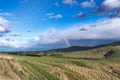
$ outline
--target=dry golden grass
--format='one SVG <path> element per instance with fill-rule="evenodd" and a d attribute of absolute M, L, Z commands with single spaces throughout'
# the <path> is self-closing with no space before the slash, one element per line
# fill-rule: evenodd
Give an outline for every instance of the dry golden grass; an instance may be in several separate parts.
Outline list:
<path fill-rule="evenodd" d="M 8 80 L 26 80 L 27 79 L 27 75 L 26 74 L 20 65 L 16 60 L 16 59 L 13 58 L 8 56 L 8 58 L 5 54 L 5 56 L 2 55 L 1 57 L 3 58 L 0 58 L 0 73 L 1 77 L 0 78 L 3 78 L 2 74 L 3 75 L 4 75 L 8 77 Z M 5 79 L 0 79 L 0 80 L 4 80 Z M 7 79 L 6 78 L 6 80 L 7 80 Z"/>
<path fill-rule="evenodd" d="M 73 64 L 65 64 L 65 68 L 67 68 L 75 72 L 79 73 L 79 74 L 84 76 L 86 78 L 90 80 L 119 80 L 119 78 L 118 78 L 114 76 L 113 76 L 111 72 L 105 72 L 98 70 L 90 69 L 83 67 L 78 66 Z"/>
<path fill-rule="evenodd" d="M 96 60 L 87 60 L 73 59 L 63 58 L 45 57 L 34 57 L 18 56 L 14 56 L 11 58 L 7 58 L 5 57 L 0 59 L 0 80 L 120 80 L 120 62 L 114 62 L 114 63 L 110 61 L 106 60 L 94 61 Z M 3 75 L 5 76 L 2 76 Z"/>

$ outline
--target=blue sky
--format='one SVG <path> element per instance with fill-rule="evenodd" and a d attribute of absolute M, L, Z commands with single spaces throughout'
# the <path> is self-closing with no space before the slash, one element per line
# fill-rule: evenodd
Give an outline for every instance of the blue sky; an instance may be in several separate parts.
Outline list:
<path fill-rule="evenodd" d="M 86 44 L 84 45 L 94 45 L 88 40 L 92 39 L 96 41 L 99 39 L 100 40 L 119 40 L 119 31 L 118 31 L 120 24 L 120 0 L 0 0 L 0 47 L 7 47 L 22 48 L 20 47 L 27 48 L 36 48 L 49 49 L 63 47 L 67 47 L 75 45 L 81 45 L 82 41 L 83 40 L 87 40 L 87 43 L 89 42 L 89 44 L 84 43 Z"/>

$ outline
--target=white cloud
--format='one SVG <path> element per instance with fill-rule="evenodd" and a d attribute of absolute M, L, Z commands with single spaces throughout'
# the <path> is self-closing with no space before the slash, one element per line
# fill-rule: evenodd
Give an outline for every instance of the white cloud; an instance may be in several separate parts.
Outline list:
<path fill-rule="evenodd" d="M 94 0 L 89 0 L 91 1 L 87 1 L 80 4 L 81 7 L 84 8 L 88 8 L 95 7 L 95 5 L 96 5 Z"/>
<path fill-rule="evenodd" d="M 102 5 L 108 7 L 108 10 L 118 8 L 120 9 L 120 0 L 105 0 Z"/>
<path fill-rule="evenodd" d="M 0 27 L 0 32 L 5 32 L 5 29 L 2 27 Z"/>
<path fill-rule="evenodd" d="M 59 19 L 63 17 L 61 14 L 58 14 L 54 15 L 54 13 L 46 13 L 45 16 L 49 17 L 47 18 L 55 19 Z"/>
<path fill-rule="evenodd" d="M 119 32 L 120 28 L 120 18 L 116 18 L 112 19 L 108 19 L 100 20 L 96 22 L 87 24 L 88 23 L 79 25 L 78 24 L 71 26 L 68 28 L 61 30 L 57 30 L 53 28 L 47 30 L 41 33 L 40 34 L 39 36 L 35 36 L 35 37 L 31 39 L 31 38 L 22 43 L 16 42 L 4 41 L 0 41 L 0 45 L 6 45 L 10 46 L 19 47 L 23 46 L 26 47 L 31 47 L 29 46 L 33 47 L 37 45 L 41 46 L 45 46 L 44 47 L 49 45 L 49 47 L 54 47 L 51 45 L 54 45 L 55 47 L 53 48 L 57 47 L 55 45 L 55 44 L 59 44 L 57 46 L 63 45 L 62 42 L 66 43 L 68 41 L 65 39 L 74 40 L 89 39 L 120 39 L 120 30 Z M 81 29 L 85 29 L 84 31 Z"/>
<path fill-rule="evenodd" d="M 77 0 L 63 0 L 63 3 L 66 4 L 70 5 L 74 5 L 78 4 Z"/>
<path fill-rule="evenodd" d="M 40 33 L 40 35 L 35 38 L 34 41 L 38 43 L 39 44 L 43 45 L 44 44 L 51 44 L 58 43 L 66 40 L 64 39 L 67 38 L 71 40 L 89 39 L 120 39 L 120 35 L 119 37 L 120 31 L 119 32 L 120 28 L 120 18 L 114 18 L 116 19 L 102 20 L 95 23 L 85 24 L 77 26 L 79 25 L 76 25 L 72 26 L 69 28 L 64 30 L 60 30 L 50 29 L 42 33 Z M 83 28 L 87 30 L 85 31 L 81 31 L 82 28 L 83 30 Z M 91 25 L 95 25 L 95 27 L 91 27 Z"/>
<path fill-rule="evenodd" d="M 1 26 L 5 26 L 9 24 L 9 21 L 4 18 L 0 16 L 0 24 Z"/>
<path fill-rule="evenodd" d="M 0 46 L 4 46 L 11 47 L 17 47 L 14 42 L 10 41 L 2 40 L 0 40 Z"/>
<path fill-rule="evenodd" d="M 58 15 L 53 15 L 49 16 L 49 18 L 58 19 L 62 18 L 63 16 L 60 14 L 56 14 Z"/>
<path fill-rule="evenodd" d="M 9 37 L 10 38 L 4 38 L 0 39 L 0 47 L 5 47 L 18 48 L 24 48 L 33 47 L 30 45 L 34 45 L 32 43 L 28 43 L 28 41 L 32 38 L 27 38 L 27 37 L 22 40 L 22 39 L 17 38 L 13 38 Z"/>
<path fill-rule="evenodd" d="M 86 14 L 82 12 L 79 13 L 75 15 L 73 15 L 73 18 L 82 18 L 86 17 Z"/>
<path fill-rule="evenodd" d="M 112 12 L 112 10 L 119 11 L 120 11 L 120 0 L 105 0 L 102 4 L 94 13 L 99 13 L 108 12 Z"/>
<path fill-rule="evenodd" d="M 35 36 L 33 40 L 37 42 L 38 41 L 40 40 L 40 37 L 36 36 L 36 38 Z"/>
<path fill-rule="evenodd" d="M 0 15 L 1 16 L 12 16 L 13 14 L 5 12 L 1 12 Z"/>
<path fill-rule="evenodd" d="M 59 42 L 62 38 L 61 39 L 62 35 L 61 37 L 61 32 L 57 31 L 53 28 L 52 28 L 48 30 L 47 29 L 44 33 L 43 31 L 39 36 L 37 36 L 33 39 L 34 41 L 39 43 L 42 44 L 51 44 L 57 42 Z"/>
<path fill-rule="evenodd" d="M 51 16 L 55 14 L 52 12 L 50 13 L 46 13 L 45 16 Z"/>
<path fill-rule="evenodd" d="M 4 18 L 0 16 L 0 33 L 6 33 L 10 31 L 10 21 L 9 21 Z"/>

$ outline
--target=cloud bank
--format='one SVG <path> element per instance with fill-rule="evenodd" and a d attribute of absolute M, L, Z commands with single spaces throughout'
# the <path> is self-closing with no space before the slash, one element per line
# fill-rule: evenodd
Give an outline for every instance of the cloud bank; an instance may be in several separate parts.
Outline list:
<path fill-rule="evenodd" d="M 68 45 L 70 43 L 67 41 L 72 40 L 78 40 L 78 41 L 82 39 L 120 39 L 120 35 L 119 37 L 120 31 L 119 32 L 120 28 L 120 18 L 113 18 L 115 19 L 110 19 L 100 20 L 94 23 L 84 24 L 79 25 L 77 24 L 70 27 L 66 29 L 62 30 L 57 30 L 53 28 L 51 29 L 49 29 L 41 33 L 39 34 L 41 35 L 34 37 L 31 41 L 30 39 L 30 43 L 34 43 L 34 47 L 36 45 L 47 47 L 50 46 L 48 47 L 53 47 L 55 48 L 56 46 L 60 46 L 60 44 L 64 45 Z"/>
<path fill-rule="evenodd" d="M 0 41 L 0 46 L 5 45 L 15 47 L 22 47 L 24 44 L 25 48 L 29 47 L 33 47 L 40 48 L 38 47 L 44 48 L 42 47 L 47 48 L 54 48 L 65 47 L 70 46 L 70 42 L 72 42 L 72 40 L 76 40 L 76 41 L 79 46 L 79 42 L 77 42 L 78 41 L 83 40 L 96 39 L 100 40 L 99 39 L 103 40 L 107 39 L 105 40 L 116 39 L 114 40 L 119 39 L 120 39 L 120 30 L 119 32 L 120 28 L 120 18 L 116 18 L 112 19 L 106 19 L 97 21 L 93 23 L 85 24 L 78 24 L 71 26 L 68 28 L 61 30 L 56 29 L 52 28 L 42 32 L 42 33 L 39 34 L 39 36 L 35 36 L 35 37 L 28 40 L 28 42 L 23 43 L 19 44 L 21 43 L 16 43 L 10 40 L 2 41 Z"/>

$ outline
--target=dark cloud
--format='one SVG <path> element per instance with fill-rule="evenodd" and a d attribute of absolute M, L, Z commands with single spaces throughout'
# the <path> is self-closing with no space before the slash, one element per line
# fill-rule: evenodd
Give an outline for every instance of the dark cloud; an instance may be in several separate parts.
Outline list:
<path fill-rule="evenodd" d="M 110 10 L 108 6 L 104 5 L 101 6 L 94 11 L 90 12 L 96 14 L 100 13 L 109 12 Z"/>
<path fill-rule="evenodd" d="M 10 41 L 10 39 L 6 39 L 6 41 Z"/>
<path fill-rule="evenodd" d="M 19 34 L 10 34 L 10 36 L 22 36 Z"/>
<path fill-rule="evenodd" d="M 116 11 L 112 13 L 113 12 L 109 13 L 109 15 L 110 18 L 120 17 L 120 10 L 118 10 Z"/>
<path fill-rule="evenodd" d="M 79 13 L 75 15 L 73 15 L 73 18 L 82 18 L 86 17 L 86 14 L 82 12 Z"/>
<path fill-rule="evenodd" d="M 29 32 L 31 32 L 31 30 L 26 31 Z"/>
<path fill-rule="evenodd" d="M 0 33 L 0 37 L 3 37 L 3 35 L 4 34 Z"/>
<path fill-rule="evenodd" d="M 87 29 L 85 28 L 81 28 L 80 31 L 87 31 Z"/>
<path fill-rule="evenodd" d="M 96 27 L 96 25 L 90 25 L 90 27 Z"/>
<path fill-rule="evenodd" d="M 106 14 L 110 17 L 112 18 L 115 17 L 120 17 L 120 0 L 107 0 L 103 1 L 103 2 L 100 7 L 99 7 L 94 11 L 90 12 L 92 13 L 95 14 Z"/>

